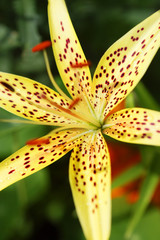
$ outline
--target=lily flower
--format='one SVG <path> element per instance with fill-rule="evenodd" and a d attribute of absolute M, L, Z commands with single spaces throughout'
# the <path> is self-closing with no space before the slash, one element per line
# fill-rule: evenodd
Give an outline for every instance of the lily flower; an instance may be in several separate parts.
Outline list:
<path fill-rule="evenodd" d="M 39 83 L 27 78 L 11 74 L 0 72 L 0 106 L 5 109 L 17 115 L 32 121 L 33 123 L 50 125 L 59 127 L 45 136 L 34 141 L 30 141 L 22 148 L 0 163 L 0 189 L 3 189 L 17 181 L 26 177 L 56 161 L 72 149 L 69 166 L 69 178 L 76 210 L 86 239 L 91 240 L 104 240 L 109 239 L 111 224 L 111 181 L 110 158 L 107 144 L 103 135 L 105 134 L 120 141 L 139 144 L 160 145 L 160 113 L 152 110 L 137 108 L 131 108 L 118 111 L 114 114 L 113 111 L 127 96 L 133 89 L 145 73 L 150 63 L 158 49 L 160 44 L 160 10 L 145 20 L 135 27 L 110 47 L 102 57 L 95 71 L 92 81 L 88 62 L 85 57 L 71 22 L 64 0 L 49 0 L 48 11 L 50 31 L 53 51 L 58 69 L 63 82 L 71 97 L 67 97 L 62 91 L 58 93 L 55 91 Z"/>

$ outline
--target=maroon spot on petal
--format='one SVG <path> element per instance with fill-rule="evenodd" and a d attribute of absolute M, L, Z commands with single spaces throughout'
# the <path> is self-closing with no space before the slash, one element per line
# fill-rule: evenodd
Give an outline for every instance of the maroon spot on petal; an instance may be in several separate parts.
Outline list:
<path fill-rule="evenodd" d="M 29 168 L 30 166 L 31 165 L 26 165 L 25 168 Z"/>
<path fill-rule="evenodd" d="M 30 161 L 28 161 L 24 163 L 24 165 L 28 164 Z"/>
<path fill-rule="evenodd" d="M 0 83 L 1 84 L 5 87 L 12 92 L 14 92 L 15 91 L 13 87 L 7 83 L 2 81 Z"/>
<path fill-rule="evenodd" d="M 114 88 L 120 83 L 118 82 L 116 82 L 114 86 Z"/>
<path fill-rule="evenodd" d="M 13 170 L 12 170 L 9 172 L 7 173 L 9 174 L 13 173 L 15 170 L 14 168 Z"/>
<path fill-rule="evenodd" d="M 120 77 L 122 77 L 120 78 L 124 77 L 125 73 L 122 73 Z"/>

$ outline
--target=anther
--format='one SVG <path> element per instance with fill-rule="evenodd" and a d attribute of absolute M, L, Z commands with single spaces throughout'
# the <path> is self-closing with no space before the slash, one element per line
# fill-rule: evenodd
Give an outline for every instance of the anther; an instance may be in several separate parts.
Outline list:
<path fill-rule="evenodd" d="M 42 42 L 37 45 L 36 46 L 32 48 L 32 52 L 43 51 L 44 58 L 45 62 L 48 75 L 53 85 L 59 94 L 62 96 L 66 99 L 70 100 L 70 99 L 60 88 L 56 82 L 53 76 L 51 71 L 49 62 L 46 50 L 46 48 L 50 47 L 52 44 L 52 42 L 48 40 L 43 42 Z"/>
<path fill-rule="evenodd" d="M 45 40 L 47 41 L 44 41 L 38 44 L 32 48 L 32 52 L 42 51 L 43 50 L 51 46 L 52 44 L 53 43 L 49 40 Z"/>
<path fill-rule="evenodd" d="M 87 62 L 74 63 L 70 63 L 70 66 L 73 68 L 80 68 L 88 66 L 92 65 L 91 64 L 91 62 L 89 61 L 85 61 Z"/>
<path fill-rule="evenodd" d="M 69 109 L 72 109 L 81 99 L 78 97 L 74 99 L 69 106 Z"/>
<path fill-rule="evenodd" d="M 32 145 L 45 144 L 49 144 L 50 143 L 49 139 L 44 139 L 46 138 L 42 139 L 34 139 L 27 141 L 26 145 L 27 144 L 28 145 Z"/>

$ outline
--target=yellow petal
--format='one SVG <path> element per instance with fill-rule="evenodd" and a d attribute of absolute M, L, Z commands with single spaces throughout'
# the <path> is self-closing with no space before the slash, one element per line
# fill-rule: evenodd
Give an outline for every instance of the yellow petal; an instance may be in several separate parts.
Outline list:
<path fill-rule="evenodd" d="M 82 65 L 87 63 L 87 61 L 84 54 L 76 34 L 70 19 L 64 0 L 49 0 L 48 10 L 49 20 L 49 25 L 52 43 L 53 45 L 53 50 L 58 69 L 64 84 L 73 98 L 80 97 L 84 94 L 86 98 L 91 98 L 90 91 L 92 82 L 91 81 L 91 77 L 88 65 L 84 66 Z M 78 63 L 80 67 L 75 67 Z M 85 104 L 83 108 L 86 108 Z"/>
<path fill-rule="evenodd" d="M 57 126 L 63 125 L 67 126 L 67 125 L 71 126 L 77 124 L 79 125 L 80 121 L 57 107 L 58 105 L 61 108 L 68 109 L 70 103 L 57 93 L 51 89 L 44 85 L 24 77 L 19 76 L 11 74 L 0 72 L 0 107 L 17 115 L 34 121 L 40 121 L 46 123 L 50 123 Z"/>
<path fill-rule="evenodd" d="M 69 171 L 70 183 L 75 204 L 78 216 L 82 226 L 85 236 L 87 240 L 105 240 L 109 239 L 110 232 L 111 210 L 111 202 L 110 187 L 111 183 L 110 176 L 110 160 L 107 146 L 105 141 L 100 131 L 98 131 L 92 134 L 88 135 L 81 138 L 78 143 L 71 155 L 70 162 Z"/>
<path fill-rule="evenodd" d="M 0 190 L 1 190 L 12 184 L 17 181 L 22 179 L 32 174 L 49 165 L 54 162 L 60 158 L 73 148 L 77 140 L 78 136 L 82 134 L 83 130 L 69 130 L 59 131 L 57 130 L 50 133 L 42 138 L 38 139 L 39 143 L 30 143 L 16 152 L 6 159 L 0 163 Z M 49 140 L 48 142 L 45 140 Z"/>
<path fill-rule="evenodd" d="M 130 108 L 128 109 L 124 109 L 113 114 L 108 117 L 105 122 L 106 127 L 103 131 L 103 133 L 110 136 L 111 137 L 121 141 L 130 143 L 143 144 L 160 146 L 160 112 L 155 111 L 141 108 Z M 111 127 L 107 127 L 107 125 L 109 126 Z"/>
<path fill-rule="evenodd" d="M 95 94 L 95 100 L 94 104 L 99 117 L 101 116 L 101 121 L 103 121 L 104 117 L 128 95 L 136 85 L 142 77 L 146 71 L 150 63 L 158 49 L 160 45 L 160 10 L 142 22 L 131 30 L 111 46 L 106 52 L 101 59 L 99 63 L 95 72 L 93 82 L 94 86 L 93 90 L 93 94 Z"/>

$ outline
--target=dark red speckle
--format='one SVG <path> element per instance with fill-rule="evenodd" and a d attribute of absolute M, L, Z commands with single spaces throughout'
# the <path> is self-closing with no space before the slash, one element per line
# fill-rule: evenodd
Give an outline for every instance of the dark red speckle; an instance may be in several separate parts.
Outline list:
<path fill-rule="evenodd" d="M 13 173 L 15 170 L 14 168 L 13 170 L 12 170 L 9 172 L 7 173 L 9 174 Z"/>

